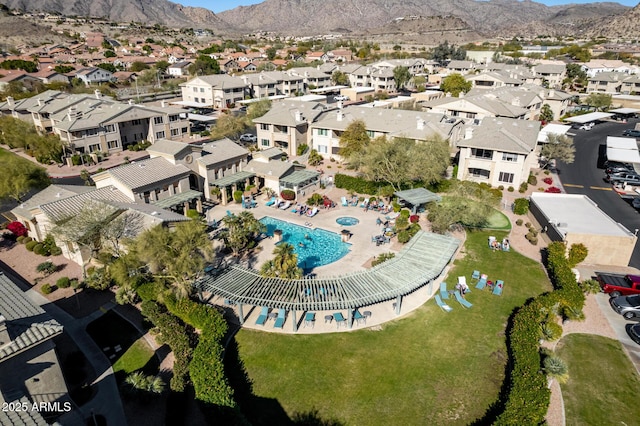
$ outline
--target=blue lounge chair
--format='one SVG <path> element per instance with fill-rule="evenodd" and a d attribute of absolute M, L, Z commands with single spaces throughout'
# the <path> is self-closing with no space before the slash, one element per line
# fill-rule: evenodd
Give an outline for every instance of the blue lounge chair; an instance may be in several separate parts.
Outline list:
<path fill-rule="evenodd" d="M 344 196 L 342 196 L 341 199 L 342 206 L 348 206 L 348 202 L 346 197 Z"/>
<path fill-rule="evenodd" d="M 449 294 L 447 288 L 447 283 L 445 282 L 441 282 L 440 287 L 440 293 L 441 299 L 449 299 Z"/>
<path fill-rule="evenodd" d="M 435 296 L 435 300 L 438 306 L 444 310 L 446 312 L 451 312 L 452 310 L 452 308 L 444 302 L 442 300 L 440 296 L 441 295 L 436 294 Z"/>
<path fill-rule="evenodd" d="M 476 280 L 480 279 L 480 271 L 476 270 L 474 270 L 472 274 L 472 279 L 476 279 Z"/>
<path fill-rule="evenodd" d="M 305 314 L 304 321 L 304 326 L 311 326 L 313 329 L 315 322 L 315 315 L 317 315 L 313 312 L 308 312 Z"/>
<path fill-rule="evenodd" d="M 487 281 L 488 277 L 486 274 L 482 274 L 479 281 L 478 282 L 475 287 L 482 290 L 483 289 L 484 289 L 487 284 Z"/>
<path fill-rule="evenodd" d="M 270 199 L 270 200 L 265 203 L 266 206 L 271 206 L 275 204 L 276 202 L 276 198 L 275 196 Z"/>
<path fill-rule="evenodd" d="M 354 321 L 359 324 L 361 322 L 359 321 L 364 321 L 366 325 L 366 317 L 363 316 L 358 309 L 356 309 L 353 317 Z"/>
<path fill-rule="evenodd" d="M 226 210 L 226 215 L 229 217 L 233 216 L 231 215 L 233 214 L 229 211 L 231 210 Z"/>
<path fill-rule="evenodd" d="M 455 297 L 458 302 L 464 307 L 467 308 L 471 308 L 473 305 L 461 296 L 460 292 L 459 291 L 455 291 Z"/>
<path fill-rule="evenodd" d="M 284 322 L 285 322 L 286 314 L 285 309 L 279 309 L 278 311 L 278 315 L 275 321 L 274 327 L 277 328 L 283 328 Z"/>
<path fill-rule="evenodd" d="M 264 325 L 266 322 L 268 317 L 269 309 L 268 307 L 262 307 L 261 310 L 260 314 L 256 321 L 256 325 Z"/>
<path fill-rule="evenodd" d="M 497 280 L 494 286 L 493 293 L 495 295 L 501 296 L 503 290 L 504 284 L 505 283 L 501 280 Z"/>
<path fill-rule="evenodd" d="M 342 313 L 338 312 L 333 314 L 333 317 L 336 323 L 337 328 L 339 328 L 341 325 L 346 324 L 346 321 Z"/>

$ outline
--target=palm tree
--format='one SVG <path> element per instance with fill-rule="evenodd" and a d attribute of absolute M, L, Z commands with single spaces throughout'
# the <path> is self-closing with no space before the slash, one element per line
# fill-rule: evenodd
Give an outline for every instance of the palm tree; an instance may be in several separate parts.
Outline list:
<path fill-rule="evenodd" d="M 302 278 L 303 270 L 297 266 L 298 258 L 294 251 L 294 246 L 288 243 L 283 243 L 276 246 L 273 252 L 274 258 L 266 262 L 261 269 L 261 275 L 269 277 L 276 277 L 288 279 L 297 279 Z"/>
<path fill-rule="evenodd" d="M 125 380 L 125 384 L 129 385 L 129 389 L 132 393 L 137 394 L 143 390 L 147 389 L 148 383 L 148 379 L 145 374 L 140 371 L 136 371 L 128 375 Z"/>
<path fill-rule="evenodd" d="M 147 376 L 147 386 L 146 390 L 152 393 L 159 394 L 163 392 L 165 387 L 165 384 L 161 377 L 157 376 L 152 376 L 154 377 L 149 376 L 148 378 Z"/>

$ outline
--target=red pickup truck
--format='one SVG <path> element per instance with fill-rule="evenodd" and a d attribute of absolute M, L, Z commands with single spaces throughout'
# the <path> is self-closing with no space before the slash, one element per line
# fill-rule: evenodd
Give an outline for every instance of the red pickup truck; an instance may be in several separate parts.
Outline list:
<path fill-rule="evenodd" d="M 623 295 L 627 295 L 640 294 L 640 276 L 636 275 L 606 274 L 597 272 L 596 275 L 601 287 L 602 291 L 609 294 L 612 297 L 617 297 Z"/>

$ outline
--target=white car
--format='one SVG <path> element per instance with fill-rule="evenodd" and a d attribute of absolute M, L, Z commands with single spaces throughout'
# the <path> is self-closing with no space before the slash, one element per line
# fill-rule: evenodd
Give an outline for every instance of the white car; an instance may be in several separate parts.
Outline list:
<path fill-rule="evenodd" d="M 579 127 L 581 128 L 578 129 L 587 131 L 591 130 L 594 126 L 594 123 L 592 122 L 588 123 L 586 123 Z"/>
<path fill-rule="evenodd" d="M 257 136 L 249 133 L 245 133 L 247 134 L 242 134 L 239 138 L 240 141 L 243 142 L 252 143 L 256 143 L 257 141 Z"/>
<path fill-rule="evenodd" d="M 344 95 L 336 95 L 335 97 L 334 95 L 334 100 L 337 101 L 348 101 L 349 99 L 349 97 Z"/>

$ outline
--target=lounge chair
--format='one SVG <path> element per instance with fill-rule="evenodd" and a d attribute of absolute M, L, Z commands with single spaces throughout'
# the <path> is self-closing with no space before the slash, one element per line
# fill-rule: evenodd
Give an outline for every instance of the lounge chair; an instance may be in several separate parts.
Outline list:
<path fill-rule="evenodd" d="M 463 307 L 467 308 L 471 308 L 473 305 L 461 296 L 460 292 L 456 290 L 454 294 L 456 299 Z"/>
<path fill-rule="evenodd" d="M 445 282 L 441 282 L 440 287 L 440 295 L 442 299 L 449 299 L 449 294 L 447 288 L 447 283 Z"/>
<path fill-rule="evenodd" d="M 441 295 L 436 294 L 435 296 L 435 300 L 438 306 L 444 310 L 446 312 L 451 312 L 452 310 L 452 308 L 444 302 L 442 300 L 440 296 Z"/>
<path fill-rule="evenodd" d="M 348 206 L 348 202 L 346 197 L 344 196 L 342 196 L 341 199 L 342 206 Z"/>
<path fill-rule="evenodd" d="M 341 327 L 339 326 L 347 323 L 342 313 L 338 312 L 333 314 L 333 319 L 335 320 L 337 328 Z"/>
<path fill-rule="evenodd" d="M 315 322 L 315 315 L 317 315 L 313 312 L 308 312 L 305 314 L 304 321 L 304 326 L 311 326 L 313 329 Z"/>
<path fill-rule="evenodd" d="M 256 325 L 264 325 L 266 322 L 268 317 L 269 309 L 268 307 L 262 307 L 261 310 L 260 314 L 256 321 Z"/>
<path fill-rule="evenodd" d="M 283 328 L 284 322 L 285 322 L 286 314 L 285 309 L 279 309 L 278 311 L 278 315 L 275 321 L 274 327 L 277 328 Z"/>
<path fill-rule="evenodd" d="M 231 210 L 226 210 L 226 215 L 229 217 L 233 216 L 231 215 L 233 214 L 229 211 Z"/>
<path fill-rule="evenodd" d="M 501 296 L 503 290 L 504 284 L 503 280 L 497 280 L 494 286 L 493 292 L 491 292 L 495 295 Z"/>
<path fill-rule="evenodd" d="M 308 218 L 309 217 L 312 217 L 316 215 L 318 213 L 318 209 L 319 208 L 315 207 L 307 213 Z"/>
<path fill-rule="evenodd" d="M 480 279 L 480 271 L 476 270 L 474 270 L 472 274 L 472 279 L 476 279 L 476 280 Z"/>
<path fill-rule="evenodd" d="M 356 309 L 353 317 L 354 321 L 359 324 L 361 322 L 359 321 L 364 321 L 366 325 L 366 317 L 363 316 L 358 309 Z"/>
<path fill-rule="evenodd" d="M 362 203 L 361 202 L 360 207 L 364 208 L 368 206 L 369 202 L 369 198 L 365 198 L 367 199 L 364 199 Z"/>
<path fill-rule="evenodd" d="M 483 289 L 484 289 L 487 284 L 487 281 L 488 277 L 486 274 L 482 274 L 479 281 L 478 282 L 475 287 L 482 290 Z"/>
<path fill-rule="evenodd" d="M 266 206 L 271 206 L 275 204 L 276 202 L 276 198 L 275 196 L 270 199 L 270 200 L 265 203 Z"/>
<path fill-rule="evenodd" d="M 288 209 L 291 205 L 291 202 L 290 201 L 286 201 L 281 207 L 278 207 L 283 210 L 284 210 Z"/>

